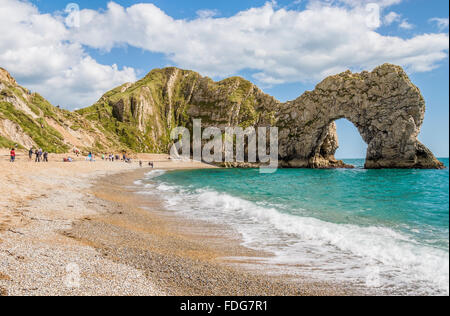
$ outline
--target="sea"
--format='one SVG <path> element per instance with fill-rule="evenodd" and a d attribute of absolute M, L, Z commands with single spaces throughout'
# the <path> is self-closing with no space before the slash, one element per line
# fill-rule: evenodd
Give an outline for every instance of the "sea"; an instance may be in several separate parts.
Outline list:
<path fill-rule="evenodd" d="M 154 170 L 147 174 L 145 179 L 137 182 L 139 194 L 156 195 L 163 198 L 166 211 L 184 217 L 228 226 L 241 236 L 243 246 L 272 253 L 271 257 L 259 259 L 271 272 L 309 278 L 313 280 L 349 284 L 383 295 L 449 295 L 449 158 L 440 160 L 448 167 L 443 170 L 365 170 L 363 159 L 347 159 L 346 163 L 354 165 L 355 169 L 316 170 L 312 169 L 280 169 L 272 174 L 261 174 L 258 169 L 218 169 L 170 171 Z"/>

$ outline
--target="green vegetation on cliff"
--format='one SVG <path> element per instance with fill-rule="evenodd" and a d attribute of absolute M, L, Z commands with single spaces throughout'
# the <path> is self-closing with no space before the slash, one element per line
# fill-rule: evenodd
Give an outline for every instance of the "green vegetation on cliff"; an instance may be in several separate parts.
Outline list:
<path fill-rule="evenodd" d="M 201 118 L 203 127 L 212 126 L 224 127 L 231 126 L 240 126 L 244 128 L 261 124 L 270 125 L 274 118 L 270 108 L 277 104 L 276 100 L 264 94 L 250 82 L 238 77 L 233 77 L 217 82 L 207 77 L 202 77 L 198 73 L 171 67 L 153 70 L 139 81 L 122 85 L 106 93 L 93 106 L 72 112 L 54 107 L 40 95 L 19 86 L 5 70 L 0 75 L 0 120 L 8 120 L 18 125 L 33 141 L 36 145 L 53 152 L 65 152 L 75 146 L 85 150 L 99 152 L 123 150 L 141 152 L 167 153 L 171 145 L 170 132 L 174 127 L 183 126 L 192 131 L 192 119 Z M 2 146 L 10 144 L 5 140 L 12 138 L 3 134 Z"/>
<path fill-rule="evenodd" d="M 15 145 L 16 144 L 12 141 L 0 135 L 0 148 L 13 148 Z"/>
<path fill-rule="evenodd" d="M 6 70 L 0 68 L 0 147 L 8 147 L 16 143 L 25 147 L 40 147 L 50 152 L 61 153 L 66 152 L 75 147 L 85 151 L 91 151 L 98 152 L 111 149 L 117 150 L 123 147 L 117 136 L 109 133 L 101 127 L 86 119 L 77 113 L 55 107 L 37 93 L 32 93 L 28 90 L 18 85 Z"/>
<path fill-rule="evenodd" d="M 133 84 L 127 83 L 108 92 L 93 106 L 77 111 L 85 118 L 98 123 L 108 132 L 118 135 L 122 143 L 133 150 L 139 152 L 167 152 L 171 143 L 170 132 L 174 127 L 183 126 L 192 130 L 192 118 L 201 118 L 203 126 L 240 126 L 244 128 L 257 125 L 262 122 L 270 123 L 271 117 L 260 113 L 267 113 L 267 108 L 276 104 L 276 100 L 264 94 L 251 83 L 239 77 L 232 77 L 219 82 L 215 82 L 209 78 L 201 76 L 195 72 L 172 68 L 152 70 L 147 76 Z"/>
<path fill-rule="evenodd" d="M 4 102 L 0 102 L 0 118 L 7 119 L 19 125 L 26 134 L 29 135 L 38 146 L 48 151 L 59 153 L 67 152 L 68 146 L 64 143 L 64 139 L 62 135 L 52 127 L 48 125 L 44 118 L 40 118 L 34 119 L 22 111 L 17 110 L 12 104 Z"/>

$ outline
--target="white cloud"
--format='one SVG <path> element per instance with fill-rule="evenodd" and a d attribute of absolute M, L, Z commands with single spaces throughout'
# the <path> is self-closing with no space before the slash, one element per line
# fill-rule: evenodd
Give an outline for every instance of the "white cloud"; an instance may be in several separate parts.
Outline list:
<path fill-rule="evenodd" d="M 383 8 L 400 2 L 400 0 L 358 1 L 354 0 L 309 1 L 306 9 L 299 11 L 279 7 L 272 1 L 263 6 L 240 12 L 233 16 L 224 18 L 213 17 L 214 12 L 198 12 L 198 18 L 190 20 L 173 18 L 151 3 L 136 4 L 126 8 L 113 2 L 109 3 L 106 10 L 81 10 L 80 28 L 66 29 L 60 17 L 41 14 L 30 4 L 13 0 L 1 0 L 0 27 L 8 32 L 0 32 L 0 64 L 8 69 L 31 88 L 41 91 L 55 103 L 81 106 L 92 103 L 102 93 L 113 86 L 135 79 L 135 71 L 131 68 L 119 69 L 115 66 L 101 65 L 87 55 L 83 47 L 108 51 L 114 47 L 130 45 L 151 52 L 162 53 L 175 65 L 215 77 L 222 78 L 248 69 L 252 70 L 257 83 L 278 84 L 287 82 L 314 81 L 349 68 L 353 70 L 370 69 L 376 65 L 388 62 L 402 65 L 412 72 L 428 71 L 433 69 L 448 56 L 448 34 L 423 34 L 408 38 L 381 35 L 364 5 L 375 2 Z"/>
<path fill-rule="evenodd" d="M 204 9 L 202 10 L 198 10 L 196 13 L 198 17 L 203 19 L 210 18 L 214 17 L 219 15 L 219 11 L 217 10 Z"/>
<path fill-rule="evenodd" d="M 384 21 L 385 25 L 391 25 L 392 23 L 400 21 L 401 17 L 401 15 L 395 12 L 391 11 L 384 17 Z"/>
<path fill-rule="evenodd" d="M 448 29 L 449 25 L 449 18 L 433 18 L 429 20 L 429 22 L 434 23 L 436 23 L 437 27 L 438 27 L 439 31 L 444 31 L 442 30 Z"/>
<path fill-rule="evenodd" d="M 126 8 L 111 2 L 106 10 L 101 12 L 89 10 L 81 11 L 81 28 L 74 31 L 73 38 L 81 43 L 95 48 L 108 50 L 115 46 L 128 44 L 148 51 L 163 53 L 175 64 L 181 67 L 195 70 L 214 77 L 222 77 L 235 74 L 244 69 L 253 69 L 255 73 L 254 77 L 260 82 L 270 84 L 301 81 L 318 80 L 327 75 L 350 68 L 356 70 L 373 67 L 384 62 L 392 62 L 406 67 L 411 71 L 427 71 L 436 67 L 437 63 L 446 58 L 448 50 L 448 34 L 425 34 L 406 39 L 398 37 L 381 35 L 369 24 L 366 9 L 358 7 L 323 5 L 317 2 L 303 11 L 286 10 L 271 3 L 244 11 L 227 18 L 180 20 L 170 17 L 153 4 L 139 4 Z M 383 5 L 394 2 L 378 1 Z M 346 1 L 348 5 L 357 1 Z"/>
<path fill-rule="evenodd" d="M 85 106 L 92 104 L 106 91 L 127 81 L 133 81 L 137 78 L 132 68 L 126 68 L 119 70 L 117 66 L 101 65 L 87 55 L 79 43 L 71 41 L 71 34 L 60 19 L 48 14 L 40 14 L 36 8 L 27 2 L 11 0 L 0 0 L 0 65 L 12 73 L 21 84 L 42 94 L 53 103 L 66 107 Z"/>
<path fill-rule="evenodd" d="M 388 26 L 394 23 L 399 23 L 398 26 L 400 28 L 406 30 L 410 30 L 414 28 L 415 27 L 413 24 L 409 23 L 407 19 L 402 18 L 402 15 L 395 12 L 391 11 L 384 17 L 384 24 Z"/>
<path fill-rule="evenodd" d="M 406 30 L 410 30 L 414 28 L 414 25 L 410 23 L 405 19 L 399 24 L 399 27 Z"/>
<path fill-rule="evenodd" d="M 346 5 L 350 7 L 364 7 L 369 4 L 370 5 L 376 4 L 382 8 L 388 7 L 394 5 L 401 3 L 404 0 L 309 0 L 309 2 L 310 6 L 314 6 L 319 5 L 323 6 L 324 5 L 334 6 L 339 5 Z"/>

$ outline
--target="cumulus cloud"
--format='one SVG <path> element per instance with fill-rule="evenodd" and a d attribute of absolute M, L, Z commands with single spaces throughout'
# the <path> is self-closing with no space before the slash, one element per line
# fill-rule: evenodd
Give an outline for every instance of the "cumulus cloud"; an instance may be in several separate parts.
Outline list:
<path fill-rule="evenodd" d="M 413 24 L 409 23 L 407 19 L 402 18 L 402 15 L 392 11 L 385 15 L 384 18 L 384 24 L 388 26 L 394 23 L 398 23 L 398 27 L 404 30 L 410 30 L 414 28 L 415 27 Z"/>
<path fill-rule="evenodd" d="M 138 4 L 125 8 L 113 2 L 109 3 L 106 11 L 82 10 L 81 15 L 81 28 L 73 30 L 73 38 L 85 45 L 96 48 L 108 50 L 119 45 L 129 45 L 153 52 L 164 53 L 173 63 L 182 67 L 196 70 L 214 77 L 220 77 L 235 74 L 244 69 L 253 70 L 255 79 L 260 82 L 270 84 L 315 80 L 320 80 L 325 76 L 350 68 L 354 70 L 373 67 L 384 62 L 392 62 L 406 67 L 411 71 L 427 71 L 435 68 L 438 62 L 446 58 L 448 50 L 448 34 L 425 34 L 406 39 L 399 37 L 380 35 L 369 21 L 368 12 L 355 1 L 341 1 L 345 6 L 330 5 L 330 1 L 317 1 L 307 9 L 300 11 L 278 8 L 275 3 L 269 2 L 263 6 L 243 11 L 231 17 L 187 20 L 180 20 L 172 18 L 153 4 Z M 388 5 L 399 1 L 378 1 L 380 5 Z"/>
<path fill-rule="evenodd" d="M 12 73 L 21 84 L 42 94 L 53 103 L 66 107 L 85 106 L 92 104 L 107 90 L 128 81 L 136 80 L 135 70 L 131 68 L 118 69 L 116 65 L 102 65 L 98 63 L 88 55 L 80 44 L 71 40 L 71 34 L 62 21 L 57 17 L 47 14 L 40 14 L 36 7 L 27 2 L 12 0 L 0 0 L 0 65 Z"/>
<path fill-rule="evenodd" d="M 391 11 L 384 17 L 384 21 L 385 25 L 391 25 L 392 23 L 400 21 L 401 17 L 401 15 L 395 12 Z"/>
<path fill-rule="evenodd" d="M 218 78 L 236 74 L 244 70 L 250 70 L 256 82 L 269 85 L 305 81 L 311 82 L 347 69 L 356 70 L 369 69 L 381 63 L 389 62 L 402 65 L 412 72 L 428 71 L 434 69 L 448 54 L 448 34 L 441 33 L 423 34 L 408 38 L 385 36 L 377 32 L 379 25 L 377 11 L 367 10 L 366 4 L 375 3 L 382 9 L 401 1 L 397 0 L 358 1 L 354 0 L 310 0 L 304 9 L 293 10 L 277 6 L 276 2 L 268 2 L 263 6 L 249 9 L 228 17 L 215 17 L 211 11 L 198 11 L 198 17 L 190 20 L 173 18 L 152 3 L 142 3 L 124 7 L 111 1 L 105 10 L 81 10 L 79 28 L 67 28 L 60 17 L 41 14 L 31 5 L 14 0 L 1 0 L 0 27 L 9 31 L 0 33 L 0 63 L 41 91 L 47 91 L 55 101 L 70 98 L 66 95 L 71 92 L 74 106 L 93 99 L 112 86 L 135 79 L 135 71 L 131 68 L 120 69 L 116 66 L 100 65 L 86 54 L 84 47 L 108 51 L 115 47 L 132 46 L 150 52 L 163 53 L 172 64 Z M 387 14 L 383 19 L 384 23 L 396 21 L 397 16 Z"/>
<path fill-rule="evenodd" d="M 401 3 L 404 0 L 309 0 L 309 2 L 310 6 L 321 5 L 331 5 L 329 6 L 338 5 L 346 5 L 352 7 L 364 7 L 368 5 L 372 5 L 375 4 L 382 8 L 388 7 L 394 5 Z"/>
<path fill-rule="evenodd" d="M 204 18 L 202 19 L 211 18 L 219 15 L 219 11 L 218 10 L 204 9 L 202 10 L 198 10 L 196 13 L 199 18 Z"/>
<path fill-rule="evenodd" d="M 410 30 L 414 28 L 414 25 L 408 22 L 408 20 L 404 19 L 399 25 L 399 27 L 406 30 Z"/>
<path fill-rule="evenodd" d="M 449 18 L 431 18 L 428 22 L 435 23 L 440 31 L 445 31 L 443 30 L 448 29 L 449 25 Z"/>

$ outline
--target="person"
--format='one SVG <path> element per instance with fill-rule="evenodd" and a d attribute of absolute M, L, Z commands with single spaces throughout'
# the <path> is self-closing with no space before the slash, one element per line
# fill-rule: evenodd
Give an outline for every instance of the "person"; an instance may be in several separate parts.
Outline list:
<path fill-rule="evenodd" d="M 46 150 L 43 154 L 43 162 L 48 162 L 48 153 Z"/>
<path fill-rule="evenodd" d="M 31 162 L 33 155 L 34 151 L 32 147 L 31 147 L 29 151 L 29 159 Z"/>
<path fill-rule="evenodd" d="M 10 162 L 15 162 L 16 155 L 15 150 L 15 148 L 12 148 L 10 154 Z"/>
<path fill-rule="evenodd" d="M 35 162 L 40 162 L 40 158 L 38 149 L 36 149 L 35 152 Z"/>
<path fill-rule="evenodd" d="M 142 167 L 143 163 L 142 161 L 139 161 L 139 166 Z"/>

